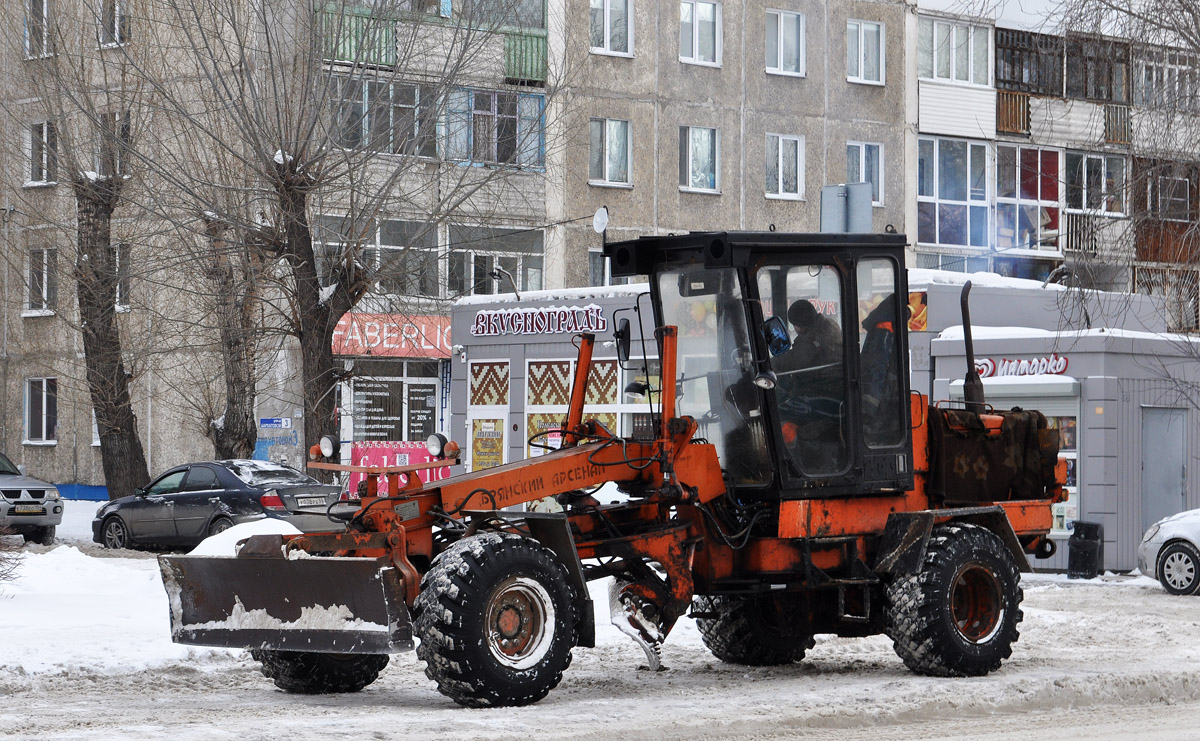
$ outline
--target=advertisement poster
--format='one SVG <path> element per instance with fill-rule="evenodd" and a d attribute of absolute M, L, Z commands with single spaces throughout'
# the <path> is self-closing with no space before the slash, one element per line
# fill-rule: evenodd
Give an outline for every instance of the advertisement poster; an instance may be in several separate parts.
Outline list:
<path fill-rule="evenodd" d="M 419 464 L 432 460 L 423 442 L 353 442 L 351 449 L 351 464 L 358 466 L 399 466 Z M 442 480 L 450 475 L 449 465 L 439 468 L 433 468 L 415 472 L 423 482 Z M 365 473 L 351 473 L 349 481 L 349 492 L 357 492 L 358 483 L 365 479 Z M 386 479 L 381 478 L 379 484 L 380 491 L 387 491 Z"/>
<path fill-rule="evenodd" d="M 555 412 L 553 413 L 532 413 L 527 415 L 526 436 L 527 434 L 526 453 L 527 457 L 537 457 L 551 452 L 545 448 L 530 444 L 527 438 L 539 435 L 534 442 L 557 450 L 561 445 L 562 438 L 560 429 L 565 421 L 566 412 Z"/>
<path fill-rule="evenodd" d="M 503 419 L 472 419 L 471 424 L 471 470 L 479 470 L 503 464 L 504 424 Z"/>

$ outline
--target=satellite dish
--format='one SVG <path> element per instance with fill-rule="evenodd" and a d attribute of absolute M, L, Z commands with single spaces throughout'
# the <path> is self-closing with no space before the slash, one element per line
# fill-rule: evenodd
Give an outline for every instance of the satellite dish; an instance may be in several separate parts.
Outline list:
<path fill-rule="evenodd" d="M 593 228 L 596 233 L 603 234 L 605 231 L 609 222 L 609 216 L 607 206 L 601 206 L 595 213 L 593 219 Z"/>

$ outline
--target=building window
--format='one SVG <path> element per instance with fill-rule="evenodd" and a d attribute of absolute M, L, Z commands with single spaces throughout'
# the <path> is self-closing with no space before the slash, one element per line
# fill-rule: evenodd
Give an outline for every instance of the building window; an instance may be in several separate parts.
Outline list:
<path fill-rule="evenodd" d="M 57 134 L 55 124 L 48 122 L 31 123 L 28 136 L 28 146 L 30 167 L 27 185 L 47 184 L 56 181 L 57 159 Z"/>
<path fill-rule="evenodd" d="M 376 244 L 364 248 L 362 263 L 373 275 L 375 293 L 386 295 L 440 297 L 440 273 L 436 231 L 432 224 L 395 220 L 383 220 L 379 225 Z"/>
<path fill-rule="evenodd" d="M 1157 218 L 1164 220 L 1186 222 L 1191 220 L 1191 202 L 1190 183 L 1187 178 L 1179 177 L 1158 176 L 1149 179 L 1147 186 L 1149 190 L 1148 197 L 1151 213 Z"/>
<path fill-rule="evenodd" d="M 882 171 L 882 143 L 847 142 L 847 183 L 867 182 L 872 184 L 872 203 L 876 206 L 883 206 L 882 185 L 883 178 Z"/>
<path fill-rule="evenodd" d="M 1200 99 L 1197 95 L 1197 88 L 1200 84 L 1200 76 L 1196 56 L 1173 50 L 1153 51 L 1139 48 L 1136 53 L 1133 84 L 1133 101 L 1135 105 L 1195 111 L 1200 109 Z"/>
<path fill-rule="evenodd" d="M 464 0 L 461 4 L 461 14 L 463 18 L 467 19 L 473 28 L 488 30 L 505 29 L 546 29 L 545 0 L 518 0 L 498 3 L 493 0 Z M 455 2 L 451 6 L 458 11 L 461 3 Z M 449 16 L 449 12 L 442 15 Z"/>
<path fill-rule="evenodd" d="M 29 266 L 27 310 L 35 314 L 50 314 L 55 310 L 57 299 L 56 250 L 38 248 L 30 251 L 30 261 Z"/>
<path fill-rule="evenodd" d="M 368 149 L 374 151 L 431 157 L 436 156 L 436 98 L 428 87 L 358 78 L 345 75 L 334 75 L 331 80 L 331 86 L 337 100 L 336 137 L 339 145 L 348 149 Z"/>
<path fill-rule="evenodd" d="M 511 275 L 518 291 L 542 289 L 543 263 L 543 232 L 539 229 L 514 230 L 485 227 L 452 226 L 450 230 L 448 285 L 449 297 L 512 292 L 513 286 L 506 275 L 496 270 L 500 268 Z"/>
<path fill-rule="evenodd" d="M 593 184 L 606 185 L 627 185 L 631 184 L 630 171 L 631 150 L 630 123 L 624 120 L 610 119 L 590 119 L 589 182 Z"/>
<path fill-rule="evenodd" d="M 1068 98 L 1084 99 L 1102 102 L 1129 103 L 1128 87 L 1129 45 L 1108 40 L 1072 38 L 1067 40 L 1066 73 L 1066 94 Z"/>
<path fill-rule="evenodd" d="M 954 23 L 922 17 L 919 21 L 918 46 L 918 76 L 927 79 L 934 79 L 966 84 L 989 85 L 989 33 L 987 28 Z"/>
<path fill-rule="evenodd" d="M 884 60 L 885 56 L 885 29 L 882 23 L 850 19 L 847 23 L 847 79 L 852 82 L 881 84 L 885 82 Z"/>
<path fill-rule="evenodd" d="M 803 184 L 804 174 L 804 138 L 800 136 L 789 136 L 767 133 L 765 158 L 766 192 L 767 197 L 789 198 L 796 199 L 802 198 L 804 194 Z"/>
<path fill-rule="evenodd" d="M 126 43 L 128 39 L 128 19 L 126 6 L 129 0 L 101 0 L 100 35 L 100 41 L 102 45 L 117 45 Z"/>
<path fill-rule="evenodd" d="M 118 311 L 128 311 L 130 307 L 130 282 L 131 278 L 130 261 L 130 244 L 115 244 L 114 253 L 116 264 L 116 281 L 114 307 Z"/>
<path fill-rule="evenodd" d="M 100 128 L 98 134 L 99 140 L 97 150 L 97 172 L 102 177 L 128 176 L 128 153 L 131 142 L 131 128 L 129 111 L 100 114 Z"/>
<path fill-rule="evenodd" d="M 32 378 L 26 380 L 25 392 L 25 441 L 29 443 L 44 443 L 55 442 L 57 438 L 57 378 Z"/>
<path fill-rule="evenodd" d="M 722 9 L 721 4 L 699 0 L 686 0 L 680 3 L 680 34 L 679 57 L 682 62 L 720 66 L 721 62 L 722 28 Z"/>
<path fill-rule="evenodd" d="M 998 89 L 1041 95 L 1063 96 L 1063 69 L 1064 41 L 1059 37 L 1006 29 L 996 29 L 995 84 Z"/>
<path fill-rule="evenodd" d="M 962 140 L 921 138 L 918 143 L 918 241 L 923 243 L 975 247 L 988 247 L 988 208 L 987 148 L 985 144 Z"/>
<path fill-rule="evenodd" d="M 1028 147 L 998 145 L 996 159 L 996 249 L 1057 250 L 1060 231 L 1060 202 L 1061 152 Z"/>
<path fill-rule="evenodd" d="M 354 376 L 350 382 L 348 391 L 352 400 L 350 415 L 353 422 L 353 441 L 377 442 L 422 441 L 436 432 L 439 384 L 437 361 L 430 361 L 356 358 L 353 362 Z M 401 464 L 398 459 L 393 465 Z"/>
<path fill-rule="evenodd" d="M 48 56 L 53 53 L 53 45 L 50 33 L 52 27 L 51 6 L 51 0 L 26 0 L 25 52 L 26 58 L 34 58 Z"/>
<path fill-rule="evenodd" d="M 716 128 L 684 127 L 679 128 L 679 184 L 681 189 L 711 192 L 719 192 L 719 132 Z"/>
<path fill-rule="evenodd" d="M 590 0 L 590 48 L 592 52 L 614 54 L 631 55 L 633 51 L 632 0 Z"/>
<path fill-rule="evenodd" d="M 1087 211 L 1117 216 L 1125 214 L 1126 164 L 1123 156 L 1075 153 L 1069 152 L 1065 155 L 1066 175 L 1066 209 L 1071 210 Z"/>
<path fill-rule="evenodd" d="M 612 277 L 610 267 L 601 249 L 589 250 L 589 275 L 590 281 L 589 285 L 594 286 L 623 285 L 633 283 L 635 279 L 627 276 L 619 277 Z"/>
<path fill-rule="evenodd" d="M 805 72 L 805 18 L 803 14 L 768 9 L 766 13 L 765 52 L 765 64 L 767 73 L 785 74 L 803 76 Z"/>
<path fill-rule="evenodd" d="M 543 165 L 545 148 L 543 114 L 544 96 L 484 90 L 458 89 L 449 95 L 446 152 L 448 159 L 477 163 L 495 163 L 539 167 Z"/>

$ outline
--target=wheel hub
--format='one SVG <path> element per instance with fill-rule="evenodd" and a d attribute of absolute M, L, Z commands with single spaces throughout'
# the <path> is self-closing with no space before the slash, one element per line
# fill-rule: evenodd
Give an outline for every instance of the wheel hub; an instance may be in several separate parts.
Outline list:
<path fill-rule="evenodd" d="M 951 613 L 956 629 L 963 638 L 972 643 L 983 643 L 992 637 L 999 628 L 1003 614 L 1002 592 L 997 577 L 990 569 L 979 563 L 968 563 L 958 570 L 952 583 L 950 599 Z"/>
<path fill-rule="evenodd" d="M 1163 578 L 1173 587 L 1178 590 L 1184 589 L 1193 583 L 1195 576 L 1195 564 L 1184 554 L 1176 552 L 1168 555 L 1163 563 Z"/>
<path fill-rule="evenodd" d="M 536 665 L 548 652 L 553 639 L 554 607 L 548 591 L 535 580 L 525 577 L 512 577 L 501 583 L 495 591 L 485 614 L 485 624 L 490 652 L 500 663 L 515 669 L 524 669 Z"/>

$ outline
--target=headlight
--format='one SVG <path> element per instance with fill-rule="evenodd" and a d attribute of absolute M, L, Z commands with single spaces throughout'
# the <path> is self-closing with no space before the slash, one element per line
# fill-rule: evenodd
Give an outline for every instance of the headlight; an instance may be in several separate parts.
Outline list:
<path fill-rule="evenodd" d="M 448 441 L 445 436 L 438 433 L 434 433 L 427 438 L 426 445 L 429 455 L 434 458 L 441 458 L 443 454 Z"/>
<path fill-rule="evenodd" d="M 1160 524 L 1156 523 L 1149 528 L 1146 532 L 1141 542 L 1147 542 L 1154 538 L 1155 535 L 1159 532 L 1160 528 Z"/>
<path fill-rule="evenodd" d="M 59 492 L 54 486 L 46 490 L 46 495 L 47 499 L 53 500 L 57 500 L 61 498 Z"/>
<path fill-rule="evenodd" d="M 333 437 L 329 435 L 326 435 L 321 437 L 319 444 L 322 456 L 326 458 L 332 458 L 338 450 L 338 441 Z"/>

